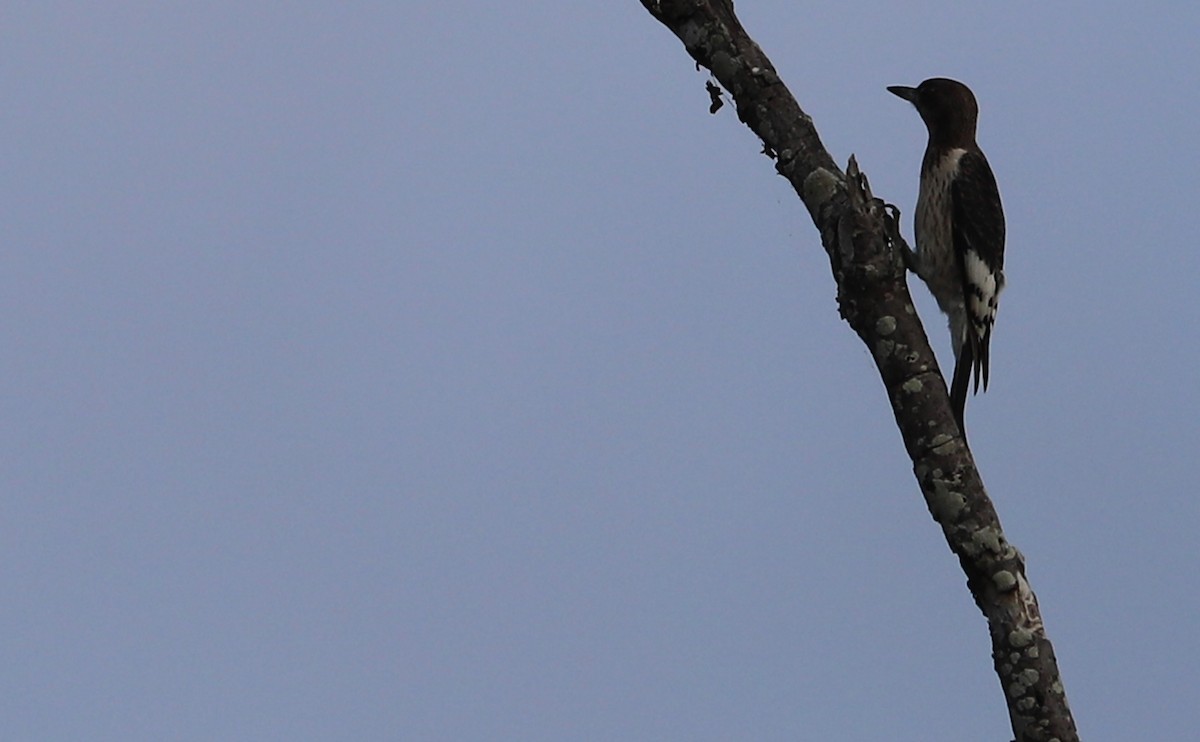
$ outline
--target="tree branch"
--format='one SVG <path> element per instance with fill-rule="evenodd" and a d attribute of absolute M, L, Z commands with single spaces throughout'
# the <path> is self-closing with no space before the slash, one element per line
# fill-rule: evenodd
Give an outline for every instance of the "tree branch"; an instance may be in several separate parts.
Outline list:
<path fill-rule="evenodd" d="M 1019 742 L 1078 741 L 1056 662 L 1020 552 L 1006 540 L 997 515 L 953 415 L 945 383 L 907 290 L 903 243 L 894 209 L 873 196 L 853 157 L 843 174 L 823 145 L 811 121 L 781 81 L 767 57 L 739 24 L 729 0 L 641 0 L 644 7 L 682 41 L 689 54 L 731 94 L 739 117 L 762 141 L 766 152 L 803 201 L 821 235 L 837 287 L 840 313 L 868 347 L 879 371 L 928 509 L 961 563 L 972 596 L 988 622 L 994 666 L 1003 689 L 1014 734 Z"/>

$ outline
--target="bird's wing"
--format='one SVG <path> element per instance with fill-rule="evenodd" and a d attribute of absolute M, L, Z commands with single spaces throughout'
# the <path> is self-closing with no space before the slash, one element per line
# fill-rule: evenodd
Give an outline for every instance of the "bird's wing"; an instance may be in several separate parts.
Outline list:
<path fill-rule="evenodd" d="M 998 296 L 1003 286 L 1003 257 L 1005 237 L 1005 224 L 998 188 L 990 166 L 981 151 L 967 151 L 960 159 L 951 190 L 954 248 L 962 273 L 965 303 L 969 318 L 968 340 L 972 348 L 974 384 L 977 391 L 981 377 L 986 391 L 988 378 L 990 332 L 995 319 Z"/>

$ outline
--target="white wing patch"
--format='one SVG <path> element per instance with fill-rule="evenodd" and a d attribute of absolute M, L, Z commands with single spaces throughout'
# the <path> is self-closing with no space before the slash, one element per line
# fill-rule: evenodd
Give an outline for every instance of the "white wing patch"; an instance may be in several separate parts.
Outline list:
<path fill-rule="evenodd" d="M 998 306 L 998 296 L 1003 287 L 1002 279 L 992 271 L 974 250 L 968 249 L 964 256 L 964 267 L 968 288 L 967 295 L 968 313 L 975 331 L 980 338 L 985 337 L 994 322 Z"/>

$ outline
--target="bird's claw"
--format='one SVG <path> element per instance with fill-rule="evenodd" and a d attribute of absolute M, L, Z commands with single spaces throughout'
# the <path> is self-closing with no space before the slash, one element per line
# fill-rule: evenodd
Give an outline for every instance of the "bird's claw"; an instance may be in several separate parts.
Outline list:
<path fill-rule="evenodd" d="M 898 207 L 890 203 L 884 203 L 884 210 L 887 217 L 886 222 L 886 235 L 890 244 L 899 249 L 907 270 L 917 273 L 917 255 L 908 245 L 902 235 L 900 226 L 901 222 L 901 213 Z"/>

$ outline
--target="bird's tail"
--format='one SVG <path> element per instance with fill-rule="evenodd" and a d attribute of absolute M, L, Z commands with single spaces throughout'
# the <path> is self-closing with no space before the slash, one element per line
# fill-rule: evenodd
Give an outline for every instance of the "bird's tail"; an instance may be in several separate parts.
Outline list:
<path fill-rule="evenodd" d="M 965 424 L 965 406 L 973 370 L 976 368 L 973 344 L 967 339 L 962 345 L 958 355 L 950 388 L 950 397 L 955 418 L 965 441 L 966 437 Z"/>
<path fill-rule="evenodd" d="M 988 387 L 989 373 L 989 350 L 991 326 L 986 326 L 981 334 L 972 336 L 974 343 L 973 353 L 975 361 L 974 378 L 974 394 L 979 391 L 981 375 L 983 389 L 986 393 Z"/>

